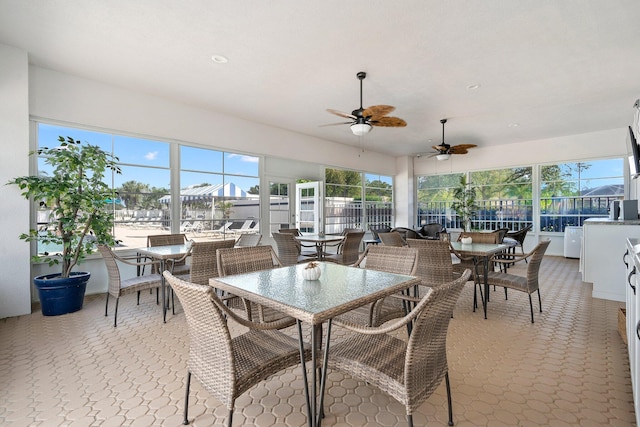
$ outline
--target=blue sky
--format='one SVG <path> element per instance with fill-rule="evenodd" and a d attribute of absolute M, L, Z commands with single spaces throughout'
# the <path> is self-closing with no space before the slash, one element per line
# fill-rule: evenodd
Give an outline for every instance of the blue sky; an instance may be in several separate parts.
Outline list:
<path fill-rule="evenodd" d="M 169 187 L 170 175 L 169 171 L 170 147 L 169 143 L 67 127 L 50 125 L 40 123 L 38 129 L 38 139 L 41 146 L 54 147 L 58 145 L 58 136 L 70 137 L 99 147 L 108 152 L 113 152 L 122 164 L 122 174 L 115 177 L 114 185 L 118 187 L 124 182 L 132 180 L 149 184 L 156 187 Z M 185 146 L 181 146 L 180 154 L 182 168 L 191 171 L 181 173 L 181 187 L 207 182 L 213 184 L 220 183 L 222 178 L 218 175 L 210 172 L 222 172 L 224 161 L 224 173 L 231 174 L 258 176 L 258 157 Z M 246 191 L 250 187 L 259 184 L 258 178 L 234 177 L 227 178 Z"/>

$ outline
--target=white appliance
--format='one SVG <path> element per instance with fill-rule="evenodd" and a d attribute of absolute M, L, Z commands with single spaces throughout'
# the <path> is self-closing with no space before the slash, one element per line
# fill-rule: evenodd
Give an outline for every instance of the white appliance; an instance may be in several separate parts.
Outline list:
<path fill-rule="evenodd" d="M 581 254 L 582 239 L 583 235 L 583 231 L 582 227 L 578 226 L 566 226 L 564 233 L 564 258 L 580 258 Z"/>

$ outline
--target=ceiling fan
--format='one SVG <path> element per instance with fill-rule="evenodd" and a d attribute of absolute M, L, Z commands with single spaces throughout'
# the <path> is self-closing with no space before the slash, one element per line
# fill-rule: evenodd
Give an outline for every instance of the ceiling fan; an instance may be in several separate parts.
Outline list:
<path fill-rule="evenodd" d="M 432 146 L 432 148 L 437 151 L 435 153 L 431 153 L 428 157 L 435 157 L 439 160 L 448 160 L 451 154 L 468 154 L 468 149 L 473 148 L 478 146 L 474 144 L 461 144 L 453 146 L 445 143 L 444 134 L 444 126 L 448 119 L 441 119 L 440 121 L 442 124 L 442 142 L 440 145 Z M 423 155 L 418 153 L 417 157 L 421 157 Z"/>
<path fill-rule="evenodd" d="M 357 137 L 369 133 L 373 126 L 388 127 L 402 127 L 406 126 L 406 122 L 402 119 L 395 117 L 389 117 L 388 114 L 395 110 L 395 107 L 387 105 L 381 105 L 371 106 L 367 108 L 363 108 L 362 103 L 362 82 L 366 77 L 366 73 L 361 71 L 357 73 L 357 77 L 360 81 L 360 107 L 352 111 L 351 114 L 332 109 L 327 109 L 327 111 L 338 116 L 351 119 L 351 121 L 326 125 L 323 126 L 328 126 L 345 124 L 349 124 L 352 131 Z"/>

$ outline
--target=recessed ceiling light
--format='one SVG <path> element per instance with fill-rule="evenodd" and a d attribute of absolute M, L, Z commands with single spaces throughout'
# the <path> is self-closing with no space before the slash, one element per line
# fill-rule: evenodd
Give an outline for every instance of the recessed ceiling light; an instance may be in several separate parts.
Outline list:
<path fill-rule="evenodd" d="M 507 127 L 514 128 L 519 126 L 519 123 L 511 123 L 507 125 L 509 126 Z"/>
<path fill-rule="evenodd" d="M 223 64 L 228 62 L 228 58 L 222 55 L 213 55 L 211 58 L 213 62 L 220 64 Z"/>
<path fill-rule="evenodd" d="M 480 84 L 471 84 L 466 87 L 469 90 L 474 90 L 480 88 Z"/>

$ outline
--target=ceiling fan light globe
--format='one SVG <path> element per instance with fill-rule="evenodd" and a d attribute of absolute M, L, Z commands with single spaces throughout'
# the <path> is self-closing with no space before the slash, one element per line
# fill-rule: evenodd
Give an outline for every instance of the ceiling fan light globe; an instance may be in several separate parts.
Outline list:
<path fill-rule="evenodd" d="M 372 127 L 370 124 L 366 123 L 355 123 L 350 126 L 350 127 L 353 134 L 357 136 L 362 136 L 370 132 Z"/>
<path fill-rule="evenodd" d="M 439 154 L 436 156 L 437 160 L 442 161 L 448 160 L 450 158 L 450 154 Z"/>

